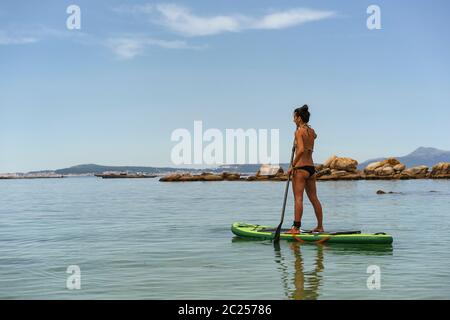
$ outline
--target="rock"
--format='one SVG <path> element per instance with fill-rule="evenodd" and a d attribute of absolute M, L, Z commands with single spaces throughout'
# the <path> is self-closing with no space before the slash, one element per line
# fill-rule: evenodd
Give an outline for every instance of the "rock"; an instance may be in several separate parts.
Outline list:
<path fill-rule="evenodd" d="M 197 181 L 199 180 L 198 176 L 196 177 L 190 174 L 184 174 L 180 176 L 177 181 L 183 182 L 190 181 Z"/>
<path fill-rule="evenodd" d="M 397 159 L 393 158 L 389 158 L 382 161 L 374 162 L 373 162 L 366 166 L 365 170 L 364 168 L 364 173 L 370 175 L 370 174 L 374 174 L 382 176 L 388 176 L 400 171 L 404 170 L 405 166 L 398 161 Z M 392 169 L 387 169 L 390 168 Z"/>
<path fill-rule="evenodd" d="M 276 165 L 263 164 L 260 168 L 256 174 L 256 176 L 274 176 L 285 173 L 284 172 L 283 169 L 278 165 Z"/>
<path fill-rule="evenodd" d="M 222 175 L 223 179 L 228 181 L 232 181 L 239 180 L 240 178 L 240 173 L 232 172 L 223 172 Z"/>
<path fill-rule="evenodd" d="M 407 167 L 403 164 L 400 163 L 394 166 L 393 167 L 393 168 L 395 172 L 400 172 L 402 171 Z"/>
<path fill-rule="evenodd" d="M 344 176 L 348 174 L 348 172 L 344 170 L 337 170 L 333 171 L 333 169 L 331 175 L 335 177 L 339 177 Z"/>
<path fill-rule="evenodd" d="M 398 179 L 401 177 L 397 176 L 397 177 L 394 175 L 388 175 L 382 176 L 384 175 L 371 174 L 367 174 L 365 173 L 361 175 L 361 178 L 367 180 L 391 180 Z"/>
<path fill-rule="evenodd" d="M 254 175 L 256 176 L 250 176 L 245 180 L 250 181 L 262 181 L 269 180 L 269 177 L 267 176 L 258 176 Z"/>
<path fill-rule="evenodd" d="M 181 174 L 168 174 L 170 175 L 163 176 L 159 181 L 163 182 L 167 182 L 178 181 L 178 180 L 181 176 Z"/>
<path fill-rule="evenodd" d="M 340 158 L 336 157 L 331 163 L 329 166 L 331 169 L 342 170 L 349 172 L 356 172 L 358 163 L 356 160 L 349 158 Z"/>
<path fill-rule="evenodd" d="M 373 162 L 366 166 L 366 168 L 364 170 L 365 173 L 370 174 L 374 174 L 375 170 L 378 168 L 383 166 L 382 162 L 380 161 L 378 162 Z"/>
<path fill-rule="evenodd" d="M 221 175 L 217 175 L 212 174 L 208 175 L 203 175 L 201 181 L 223 181 L 224 179 L 225 178 Z"/>
<path fill-rule="evenodd" d="M 165 182 L 175 182 L 180 181 L 178 182 L 197 181 L 221 181 L 225 180 L 232 181 L 240 180 L 240 174 L 232 172 L 224 172 L 220 174 L 217 174 L 209 172 L 203 172 L 198 175 L 192 175 L 188 173 L 182 174 L 170 174 L 165 176 L 160 179 L 160 181 Z"/>
<path fill-rule="evenodd" d="M 338 180 L 358 180 L 362 179 L 362 176 L 360 172 L 355 173 L 351 173 L 347 172 L 347 174 L 338 177 Z"/>
<path fill-rule="evenodd" d="M 384 174 L 382 174 L 383 168 L 384 167 L 379 167 L 375 169 L 373 173 L 376 175 L 380 176 Z"/>
<path fill-rule="evenodd" d="M 325 168 L 321 170 L 316 173 L 316 176 L 319 177 L 326 175 L 330 175 L 331 173 L 331 169 L 329 168 Z"/>
<path fill-rule="evenodd" d="M 433 175 L 429 174 L 428 177 L 434 179 L 450 179 L 450 174 L 437 174 Z"/>
<path fill-rule="evenodd" d="M 387 165 L 387 166 L 380 167 L 374 170 L 376 175 L 385 176 L 389 176 L 394 174 L 394 170 L 391 166 Z"/>
<path fill-rule="evenodd" d="M 193 175 L 189 173 L 177 174 L 170 174 L 165 176 L 160 179 L 161 182 L 183 182 L 204 181 L 220 181 L 224 180 L 224 178 L 222 174 L 215 174 L 208 172 L 204 172 L 198 175 Z"/>
<path fill-rule="evenodd" d="M 326 168 L 330 168 L 331 163 L 338 157 L 335 155 L 333 155 L 323 163 L 323 167 Z"/>
<path fill-rule="evenodd" d="M 403 194 L 400 192 L 394 192 L 392 191 L 386 192 L 382 190 L 379 190 L 375 193 L 380 194 Z"/>
<path fill-rule="evenodd" d="M 434 178 L 449 178 L 450 176 L 450 163 L 444 162 L 440 162 L 432 167 L 431 173 L 430 176 Z"/>
<path fill-rule="evenodd" d="M 396 165 L 401 164 L 400 161 L 394 158 L 388 158 L 382 161 L 381 162 L 381 163 L 383 166 L 387 164 L 392 167 Z"/>
<path fill-rule="evenodd" d="M 329 180 L 333 181 L 338 179 L 339 178 L 331 175 L 324 175 L 316 178 L 318 179 L 316 180 L 323 181 L 327 181 Z"/>
<path fill-rule="evenodd" d="M 322 169 L 326 169 L 326 168 L 323 164 L 320 164 L 315 166 L 317 172 L 324 170 Z"/>
<path fill-rule="evenodd" d="M 402 171 L 402 175 L 414 176 L 418 176 L 422 177 L 427 174 L 428 170 L 428 167 L 423 165 L 422 166 L 418 166 L 410 168 L 408 168 Z"/>

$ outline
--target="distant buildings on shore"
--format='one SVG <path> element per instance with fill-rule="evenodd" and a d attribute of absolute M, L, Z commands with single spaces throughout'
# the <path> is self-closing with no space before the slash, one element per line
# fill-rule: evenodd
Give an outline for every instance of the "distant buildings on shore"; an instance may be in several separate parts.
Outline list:
<path fill-rule="evenodd" d="M 104 178 L 154 178 L 158 176 L 155 174 L 151 174 L 140 172 L 134 172 L 109 171 L 99 174 L 90 173 L 84 174 L 60 174 L 53 172 L 46 172 L 24 173 L 0 173 L 0 179 L 31 179 L 56 178 L 73 177 L 94 176 Z"/>
<path fill-rule="evenodd" d="M 48 172 L 42 173 L 0 173 L 0 179 L 23 179 L 44 178 L 63 178 L 64 176 L 60 174 L 57 174 L 53 172 Z"/>

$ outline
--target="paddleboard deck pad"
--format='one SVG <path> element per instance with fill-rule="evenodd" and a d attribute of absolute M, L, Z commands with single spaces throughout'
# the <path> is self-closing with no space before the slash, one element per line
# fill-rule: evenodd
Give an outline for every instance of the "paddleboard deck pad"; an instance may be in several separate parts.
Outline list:
<path fill-rule="evenodd" d="M 281 229 L 280 239 L 284 240 L 318 244 L 325 243 L 366 244 L 392 244 L 393 240 L 392 236 L 388 234 L 380 232 L 381 233 L 366 234 L 356 230 L 344 231 L 327 231 L 323 233 L 319 233 L 308 230 L 302 230 L 302 232 L 298 234 L 285 233 L 290 229 Z M 274 238 L 276 227 L 264 226 L 237 222 L 232 224 L 231 231 L 236 235 L 240 237 L 264 240 L 271 240 Z"/>

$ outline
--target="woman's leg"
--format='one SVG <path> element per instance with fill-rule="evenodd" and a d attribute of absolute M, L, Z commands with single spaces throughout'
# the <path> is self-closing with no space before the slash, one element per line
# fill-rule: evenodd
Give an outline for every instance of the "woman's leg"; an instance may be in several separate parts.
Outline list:
<path fill-rule="evenodd" d="M 294 220 L 300 222 L 302 218 L 303 210 L 303 195 L 305 187 L 305 180 L 309 174 L 309 173 L 303 170 L 298 169 L 294 171 L 293 176 L 293 188 L 295 203 L 295 216 Z"/>
<path fill-rule="evenodd" d="M 317 196 L 316 183 L 316 176 L 315 174 L 312 176 L 306 181 L 305 186 L 305 190 L 308 197 L 314 209 L 317 220 L 317 226 L 314 230 L 316 231 L 323 232 L 323 216 L 322 207 L 320 202 Z"/>

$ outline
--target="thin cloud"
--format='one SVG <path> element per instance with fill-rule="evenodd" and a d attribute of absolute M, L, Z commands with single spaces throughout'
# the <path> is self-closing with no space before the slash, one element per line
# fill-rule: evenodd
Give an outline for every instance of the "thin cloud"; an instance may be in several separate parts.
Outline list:
<path fill-rule="evenodd" d="M 115 9 L 116 12 L 137 14 L 139 13 L 148 15 L 153 23 L 161 25 L 170 30 L 176 33 L 189 37 L 205 36 L 229 32 L 239 32 L 251 29 L 282 29 L 296 26 L 313 21 L 317 21 L 333 17 L 337 14 L 332 11 L 325 11 L 303 8 L 296 8 L 288 10 L 275 12 L 259 17 L 254 17 L 241 14 L 208 16 L 201 16 L 193 14 L 190 9 L 185 7 L 174 4 L 162 4 L 152 5 L 148 4 L 128 7 L 123 6 Z"/>
<path fill-rule="evenodd" d="M 160 16 L 155 22 L 160 24 L 175 32 L 188 36 L 200 36 L 211 35 L 226 32 L 236 32 L 241 31 L 246 17 L 240 16 L 225 16 L 223 15 L 211 17 L 201 17 L 192 14 L 189 9 L 177 5 L 167 4 L 155 6 L 155 10 Z"/>
<path fill-rule="evenodd" d="M 321 11 L 309 9 L 294 9 L 286 11 L 270 14 L 263 17 L 258 21 L 254 21 L 252 28 L 255 29 L 280 29 L 287 28 L 303 24 L 309 22 L 321 20 L 332 17 L 336 14 L 331 11 Z"/>
<path fill-rule="evenodd" d="M 20 45 L 34 43 L 38 42 L 39 40 L 38 38 L 29 36 L 17 35 L 8 34 L 8 33 L 4 31 L 0 31 L 0 45 Z"/>
<path fill-rule="evenodd" d="M 174 40 L 170 41 L 145 37 L 139 37 L 132 36 L 128 37 L 117 37 L 108 39 L 106 43 L 107 47 L 109 47 L 118 58 L 125 60 L 135 58 L 136 56 L 143 55 L 148 47 L 154 46 L 167 49 L 190 49 L 197 50 L 205 48 L 205 46 L 193 46 L 189 45 L 184 41 L 178 40 Z"/>
<path fill-rule="evenodd" d="M 72 32 L 67 30 L 63 31 L 46 27 L 41 25 L 35 25 L 33 26 L 26 26 L 19 29 L 15 27 L 10 27 L 6 29 L 0 31 L 0 45 L 21 45 L 37 43 L 47 39 L 53 39 L 76 38 L 81 38 L 86 35 L 78 31 L 76 32 Z"/>

